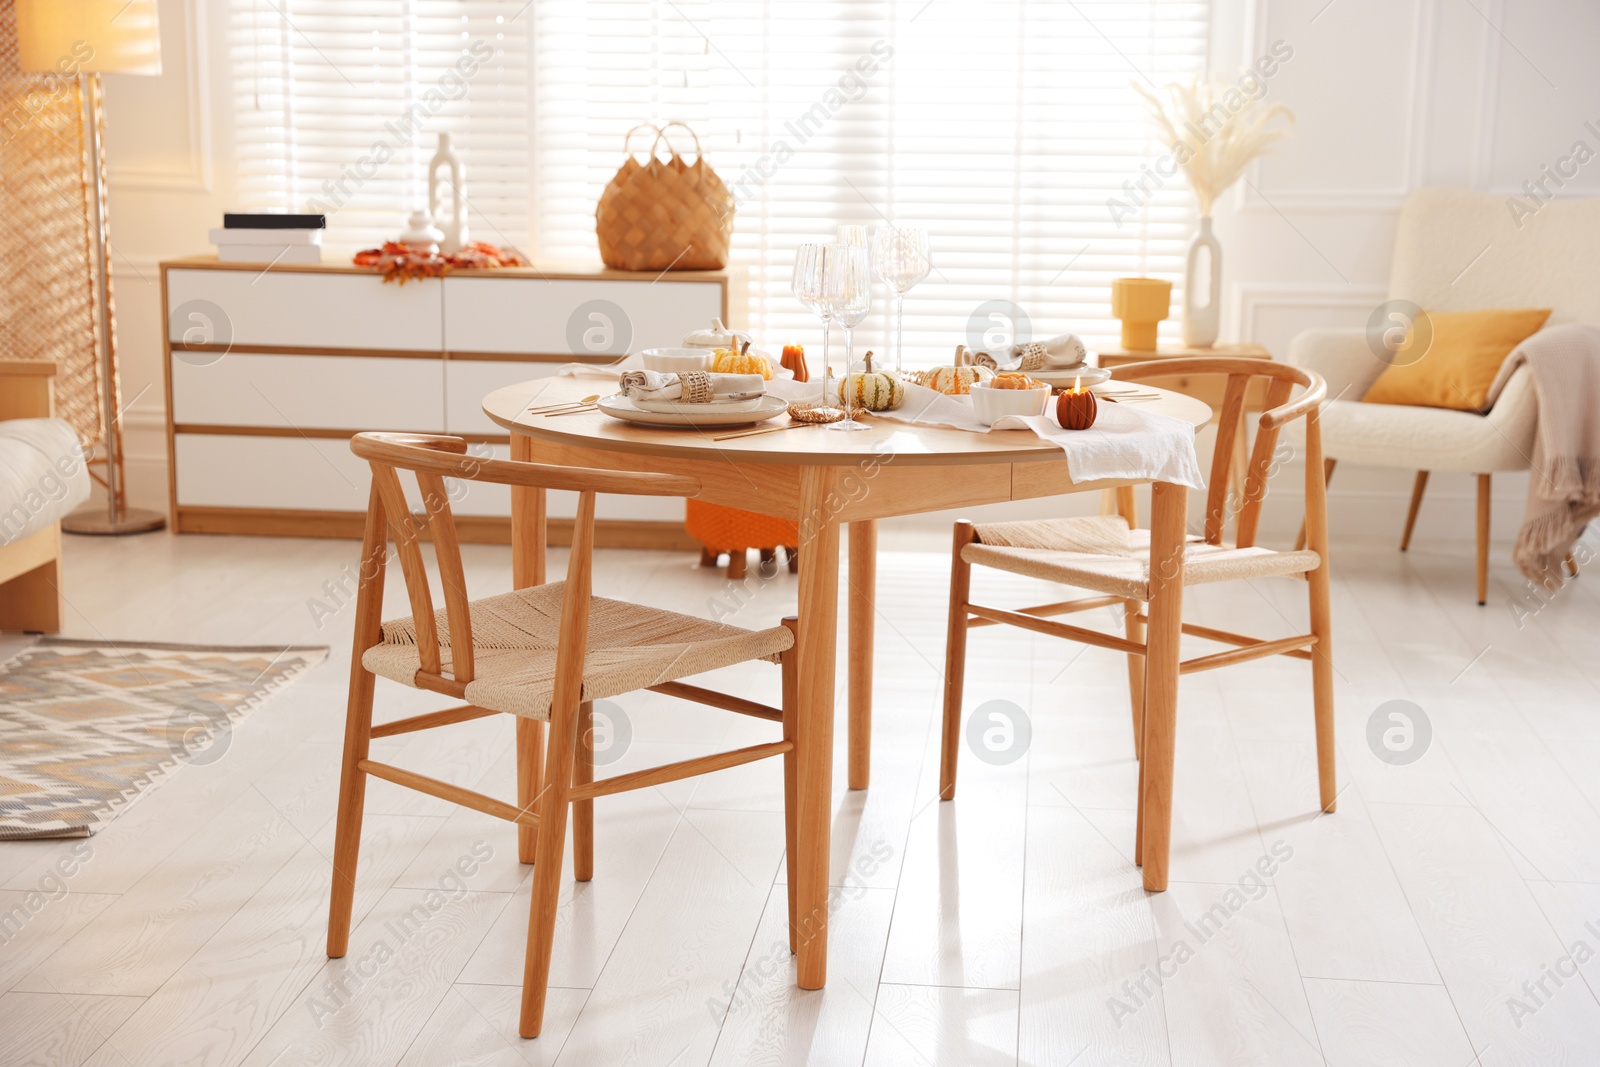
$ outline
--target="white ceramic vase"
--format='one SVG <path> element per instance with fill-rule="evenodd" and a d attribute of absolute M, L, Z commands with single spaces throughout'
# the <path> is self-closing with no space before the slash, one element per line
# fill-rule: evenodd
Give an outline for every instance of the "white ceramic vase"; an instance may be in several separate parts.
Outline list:
<path fill-rule="evenodd" d="M 1182 334 L 1185 345 L 1192 347 L 1211 347 L 1219 336 L 1222 256 L 1220 245 L 1212 230 L 1212 218 L 1201 217 L 1199 228 L 1188 247 L 1185 274 Z"/>
<path fill-rule="evenodd" d="M 428 211 L 418 209 L 408 217 L 406 229 L 399 235 L 399 243 L 418 252 L 437 253 L 444 235 L 433 223 Z"/>
<path fill-rule="evenodd" d="M 456 254 L 469 240 L 463 164 L 453 148 L 450 133 L 440 133 L 438 151 L 430 161 L 428 171 L 428 205 L 434 223 L 442 232 L 443 236 L 439 244 L 440 251 L 447 255 Z M 441 169 L 444 173 L 441 181 Z"/>

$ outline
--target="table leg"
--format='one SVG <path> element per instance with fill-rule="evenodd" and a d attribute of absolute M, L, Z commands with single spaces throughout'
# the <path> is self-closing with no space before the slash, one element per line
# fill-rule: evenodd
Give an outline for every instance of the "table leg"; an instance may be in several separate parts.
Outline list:
<path fill-rule="evenodd" d="M 511 487 L 511 538 L 514 588 L 521 589 L 543 584 L 546 579 L 545 563 L 547 535 L 545 490 Z M 543 763 L 545 748 L 545 723 L 522 716 L 516 716 L 517 800 L 519 807 L 531 808 L 543 785 Z M 518 826 L 518 855 L 521 863 L 534 863 L 537 830 L 530 826 Z M 527 435 L 513 434 L 511 438 L 511 459 L 526 462 L 533 460 L 533 442 Z"/>
<path fill-rule="evenodd" d="M 1143 884 L 1147 891 L 1158 892 L 1167 889 L 1181 624 L 1183 555 L 1186 531 L 1188 489 L 1179 485 L 1155 482 L 1152 493 L 1151 548 L 1145 686 L 1144 738 L 1140 774 L 1139 858 L 1143 865 Z"/>
<path fill-rule="evenodd" d="M 868 788 L 870 775 L 875 604 L 875 582 L 877 531 L 875 520 L 851 522 L 849 529 L 848 606 L 848 787 L 854 791 Z"/>
<path fill-rule="evenodd" d="M 833 740 L 833 711 L 837 631 L 839 528 L 829 515 L 827 503 L 836 477 L 831 467 L 805 467 L 800 472 L 802 563 L 799 576 L 795 739 L 799 748 L 798 843 L 795 855 L 789 857 L 789 877 L 797 882 L 797 908 L 800 930 L 797 942 L 797 978 L 801 989 L 822 989 L 826 978 Z"/>

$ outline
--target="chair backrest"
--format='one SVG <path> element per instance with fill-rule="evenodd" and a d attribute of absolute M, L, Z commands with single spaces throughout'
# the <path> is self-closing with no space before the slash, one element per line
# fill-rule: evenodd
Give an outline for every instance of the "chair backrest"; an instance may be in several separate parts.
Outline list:
<path fill-rule="evenodd" d="M 581 649 L 586 639 L 593 541 L 594 501 L 596 493 L 661 496 L 695 496 L 701 489 L 698 481 L 686 476 L 557 466 L 467 455 L 467 442 L 458 437 L 389 433 L 360 433 L 351 440 L 351 450 L 371 464 L 372 484 L 363 547 L 357 629 L 357 653 L 381 640 L 380 609 L 388 540 L 393 539 L 408 593 L 420 660 L 419 685 L 458 696 L 475 675 L 472 624 L 458 538 L 445 483 L 445 477 L 538 489 L 561 489 L 579 492 L 579 505 L 574 527 L 561 632 Z M 432 538 L 443 596 L 452 662 L 450 676 L 443 675 L 433 599 L 420 542 L 425 531 Z M 424 509 L 421 516 L 411 513 L 397 471 L 413 472 Z"/>
<path fill-rule="evenodd" d="M 1217 434 L 1208 486 L 1203 538 L 1210 544 L 1221 543 L 1227 518 L 1234 512 L 1238 515 L 1235 543 L 1240 547 L 1254 546 L 1268 480 L 1278 466 L 1275 450 L 1281 427 L 1296 419 L 1306 418 L 1306 518 L 1308 545 L 1319 552 L 1325 550 L 1326 502 L 1318 411 L 1327 391 L 1323 379 L 1311 370 L 1276 361 L 1233 357 L 1194 357 L 1156 360 L 1119 366 L 1112 372 L 1117 381 L 1176 376 L 1222 376 L 1226 378 L 1223 406 L 1217 417 Z M 1263 406 L 1256 441 L 1246 465 L 1244 500 L 1230 500 L 1228 494 L 1237 441 L 1244 432 L 1245 405 L 1252 400 L 1252 385 L 1265 381 Z M 1291 401 L 1292 391 L 1298 386 L 1305 390 Z"/>
<path fill-rule="evenodd" d="M 1499 308 L 1553 308 L 1551 323 L 1578 321 L 1600 326 L 1600 197 L 1561 199 L 1539 203 L 1528 197 L 1449 188 L 1422 188 L 1409 195 L 1400 216 L 1389 286 L 1389 298 L 1408 300 L 1429 311 L 1463 311 Z"/>

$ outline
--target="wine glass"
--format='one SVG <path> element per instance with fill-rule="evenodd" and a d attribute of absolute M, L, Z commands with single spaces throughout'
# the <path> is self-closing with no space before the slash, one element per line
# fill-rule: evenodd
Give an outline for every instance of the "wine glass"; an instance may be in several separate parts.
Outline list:
<path fill-rule="evenodd" d="M 838 228 L 837 244 L 848 246 L 869 247 L 868 227 L 861 224 L 841 224 Z"/>
<path fill-rule="evenodd" d="M 890 286 L 894 293 L 895 345 L 893 368 L 897 375 L 903 370 L 903 295 L 925 278 L 932 268 L 926 229 L 889 226 L 875 230 L 872 242 L 872 265 L 875 274 Z"/>
<path fill-rule="evenodd" d="M 853 329 L 869 314 L 871 303 L 872 276 L 868 249 L 863 245 L 833 245 L 828 250 L 825 277 L 825 300 L 845 333 L 846 347 L 841 384 L 841 404 L 845 413 L 844 420 L 831 424 L 830 429 L 851 431 L 869 428 L 853 420 L 856 408 L 849 396 L 848 377 L 853 367 Z"/>
<path fill-rule="evenodd" d="M 831 246 L 813 243 L 799 245 L 796 255 L 791 284 L 792 293 L 806 309 L 820 317 L 823 330 L 823 374 L 820 379 L 821 396 L 820 407 L 828 407 L 827 386 L 831 332 L 832 307 L 828 301 L 826 285 Z"/>

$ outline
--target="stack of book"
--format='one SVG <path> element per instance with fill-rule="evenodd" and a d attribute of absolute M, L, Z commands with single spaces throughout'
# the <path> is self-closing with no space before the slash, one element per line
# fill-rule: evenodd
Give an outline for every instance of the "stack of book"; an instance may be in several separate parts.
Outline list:
<path fill-rule="evenodd" d="M 326 216 L 321 214 L 251 213 L 225 213 L 223 227 L 210 230 L 210 239 L 217 248 L 218 261 L 302 264 L 321 262 L 321 237 L 326 226 Z"/>

